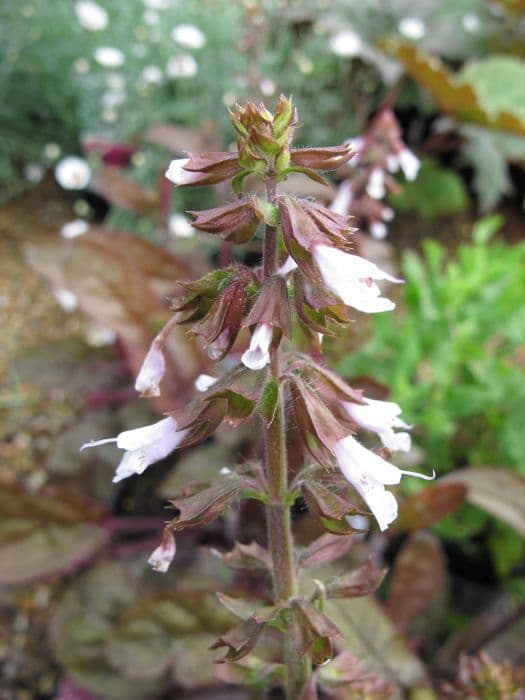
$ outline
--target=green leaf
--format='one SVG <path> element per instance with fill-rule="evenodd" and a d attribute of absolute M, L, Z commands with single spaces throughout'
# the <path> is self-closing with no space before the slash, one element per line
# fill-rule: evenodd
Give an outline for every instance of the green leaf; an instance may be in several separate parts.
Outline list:
<path fill-rule="evenodd" d="M 408 647 L 402 637 L 378 602 L 369 597 L 346 600 L 328 600 L 325 604 L 325 613 L 332 619 L 336 620 L 345 640 L 339 644 L 340 649 L 348 650 L 364 664 L 368 671 L 379 674 L 385 678 L 399 685 L 410 687 L 425 683 L 426 677 L 424 666 Z"/>
<path fill-rule="evenodd" d="M 490 114 L 495 116 L 502 112 L 508 112 L 525 121 L 525 62 L 516 57 L 503 55 L 494 55 L 480 60 L 469 62 L 461 72 L 462 79 L 472 85 L 483 108 Z"/>
<path fill-rule="evenodd" d="M 440 215 L 451 214 L 463 211 L 468 207 L 468 197 L 461 178 L 453 171 L 439 167 L 429 160 L 424 160 L 416 181 L 404 183 L 403 191 L 400 195 L 390 198 L 392 204 L 398 211 L 405 212 L 416 211 L 424 217 L 429 218 Z"/>
<path fill-rule="evenodd" d="M 258 406 L 258 411 L 265 421 L 268 426 L 271 424 L 274 418 L 279 396 L 279 382 L 275 378 L 265 384 Z"/>
<path fill-rule="evenodd" d="M 525 537 L 525 476 L 504 468 L 490 467 L 472 467 L 458 471 L 446 477 L 445 482 L 457 482 L 465 484 L 468 489 L 466 498 L 471 503 L 499 518 L 515 529 L 518 533 Z"/>

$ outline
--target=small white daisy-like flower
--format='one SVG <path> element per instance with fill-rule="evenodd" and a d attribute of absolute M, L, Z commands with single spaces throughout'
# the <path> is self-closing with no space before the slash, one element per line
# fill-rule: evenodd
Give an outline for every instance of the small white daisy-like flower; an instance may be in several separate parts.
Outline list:
<path fill-rule="evenodd" d="M 206 42 L 206 35 L 197 27 L 190 24 L 181 24 L 173 27 L 171 34 L 172 39 L 184 48 L 196 50 L 202 48 Z"/>
<path fill-rule="evenodd" d="M 348 58 L 356 56 L 360 54 L 363 44 L 361 37 L 353 31 L 348 29 L 340 32 L 331 37 L 329 42 L 330 50 L 336 55 L 344 58 Z"/>
<path fill-rule="evenodd" d="M 102 7 L 91 0 L 82 0 L 76 3 L 75 10 L 80 25 L 84 28 L 91 31 L 99 31 L 106 28 L 109 20 L 107 11 Z"/>
<path fill-rule="evenodd" d="M 76 156 L 67 156 L 59 161 L 54 170 L 55 178 L 59 185 L 65 189 L 72 190 L 79 190 L 84 189 L 88 185 L 91 178 L 91 169 L 86 160 Z"/>
<path fill-rule="evenodd" d="M 102 66 L 108 68 L 112 68 L 122 66 L 125 61 L 125 55 L 121 50 L 115 47 L 106 46 L 96 47 L 93 54 L 96 61 Z"/>
<path fill-rule="evenodd" d="M 424 22 L 420 17 L 408 16 L 401 19 L 398 25 L 399 32 L 405 37 L 412 40 L 420 40 L 426 35 L 426 26 Z"/>

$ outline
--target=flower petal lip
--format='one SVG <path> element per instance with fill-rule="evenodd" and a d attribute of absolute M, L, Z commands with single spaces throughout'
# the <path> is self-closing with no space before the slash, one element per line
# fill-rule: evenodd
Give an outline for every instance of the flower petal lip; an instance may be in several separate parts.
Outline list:
<path fill-rule="evenodd" d="M 373 313 L 391 310 L 396 307 L 393 301 L 380 296 L 380 290 L 373 281 L 385 279 L 398 283 L 403 281 L 390 275 L 372 263 L 358 256 L 347 253 L 334 247 L 321 244 L 313 245 L 313 256 L 325 285 L 331 291 L 340 297 L 345 304 L 366 313 Z"/>
<path fill-rule="evenodd" d="M 250 369 L 255 370 L 263 369 L 270 361 L 269 350 L 273 335 L 273 327 L 267 324 L 261 324 L 256 327 L 251 339 L 249 348 L 243 354 L 241 360 L 244 365 Z"/>
<path fill-rule="evenodd" d="M 400 419 L 401 409 L 395 402 L 374 400 L 363 397 L 364 403 L 342 402 L 345 408 L 350 416 L 361 428 L 375 432 L 380 438 L 384 446 L 391 450 L 409 451 L 411 447 L 411 439 L 409 434 L 405 432 L 394 433 L 393 427 L 411 428 Z"/>
<path fill-rule="evenodd" d="M 376 518 L 381 530 L 386 529 L 391 522 L 397 517 L 397 504 L 394 496 L 385 490 L 384 485 L 390 485 L 399 484 L 403 475 L 409 475 L 428 480 L 435 478 L 435 472 L 430 476 L 418 473 L 401 470 L 364 447 L 350 435 L 334 443 L 333 451 L 339 467 L 347 479 L 363 498 Z"/>

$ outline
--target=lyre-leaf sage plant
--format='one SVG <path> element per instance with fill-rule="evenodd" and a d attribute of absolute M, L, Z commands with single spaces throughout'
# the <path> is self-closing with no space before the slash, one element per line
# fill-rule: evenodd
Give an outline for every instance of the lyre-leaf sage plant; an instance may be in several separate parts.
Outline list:
<path fill-rule="evenodd" d="M 386 460 L 391 451 L 410 449 L 409 427 L 400 418 L 401 409 L 395 403 L 370 399 L 343 381 L 321 361 L 321 335 L 332 335 L 357 312 L 371 313 L 391 311 L 396 305 L 381 293 L 377 281 L 402 282 L 354 252 L 349 217 L 331 211 L 312 200 L 278 192 L 280 183 L 299 172 L 318 182 L 326 182 L 319 171 L 335 170 L 353 157 L 351 146 L 291 148 L 298 113 L 292 101 L 281 95 L 275 113 L 251 102 L 237 107 L 231 116 L 237 135 L 236 152 L 211 152 L 173 161 L 165 175 L 178 187 L 206 186 L 230 180 L 236 201 L 210 210 L 193 212 L 195 228 L 237 244 L 246 243 L 264 225 L 262 265 L 254 269 L 238 263 L 212 272 L 198 280 L 180 283 L 180 291 L 172 301 L 173 317 L 155 339 L 137 378 L 136 388 L 145 395 L 158 396 L 165 365 L 162 346 L 174 324 L 192 324 L 193 333 L 201 337 L 211 359 L 221 362 L 231 351 L 240 333 L 248 329 L 251 338 L 239 364 L 216 377 L 199 376 L 195 399 L 154 424 L 120 433 L 116 438 L 89 443 L 89 447 L 113 441 L 125 451 L 113 481 L 141 472 L 176 449 L 204 441 L 223 420 L 235 427 L 256 415 L 264 431 L 264 472 L 255 472 L 253 465 L 219 472 L 214 482 L 170 502 L 178 514 L 167 526 L 161 543 L 149 560 L 157 571 L 166 571 L 175 554 L 175 533 L 185 528 L 198 526 L 215 519 L 240 498 L 257 498 L 265 504 L 267 525 L 267 546 L 238 544 L 223 560 L 237 566 L 270 573 L 273 583 L 272 603 L 247 609 L 247 603 L 221 595 L 220 601 L 242 619 L 238 626 L 220 636 L 213 648 L 226 648 L 224 661 L 236 662 L 252 652 L 267 625 L 282 632 L 283 644 L 280 669 L 273 682 L 281 682 L 290 700 L 317 683 L 314 668 L 332 659 L 339 629 L 322 611 L 322 597 L 349 597 L 368 594 L 378 587 L 383 574 L 370 562 L 333 581 L 325 581 L 306 596 L 298 588 L 298 568 L 305 568 L 307 561 L 294 550 L 290 510 L 297 497 L 302 494 L 310 512 L 327 532 L 344 536 L 356 532 L 347 516 L 365 513 L 356 492 L 384 531 L 397 516 L 396 498 L 385 486 L 397 484 L 406 473 Z M 301 435 L 303 447 L 302 468 L 290 478 L 287 456 L 287 431 L 291 424 Z M 383 456 L 364 447 L 354 435 L 362 429 L 378 434 Z M 243 180 L 254 173 L 264 184 L 265 196 L 241 193 Z M 331 558 L 345 554 L 345 547 L 332 547 Z M 293 339 L 300 336 L 304 353 L 294 348 Z"/>

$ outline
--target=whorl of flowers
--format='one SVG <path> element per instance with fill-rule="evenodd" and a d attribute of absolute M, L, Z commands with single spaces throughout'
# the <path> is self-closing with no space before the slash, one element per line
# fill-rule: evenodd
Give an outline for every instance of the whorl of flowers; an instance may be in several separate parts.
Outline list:
<path fill-rule="evenodd" d="M 338 214 L 351 215 L 376 238 L 381 239 L 386 237 L 388 230 L 387 224 L 394 218 L 394 211 L 382 202 L 388 193 L 395 195 L 400 193 L 401 189 L 393 175 L 401 170 L 407 181 L 412 181 L 417 177 L 420 165 L 419 158 L 403 143 L 400 125 L 390 107 L 382 107 L 375 116 L 363 136 L 352 139 L 348 142 L 356 153 L 342 174 L 344 178 L 339 186 L 338 191 L 330 209 Z"/>

